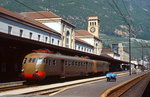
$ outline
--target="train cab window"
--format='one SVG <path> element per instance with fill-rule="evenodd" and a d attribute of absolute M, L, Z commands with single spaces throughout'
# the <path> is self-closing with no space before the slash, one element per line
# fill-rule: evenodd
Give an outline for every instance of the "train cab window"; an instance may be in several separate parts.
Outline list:
<path fill-rule="evenodd" d="M 28 58 L 24 58 L 23 63 L 24 65 L 26 63 L 27 59 Z"/>
<path fill-rule="evenodd" d="M 42 58 L 38 58 L 37 63 L 38 64 L 42 64 Z"/>
<path fill-rule="evenodd" d="M 36 59 L 37 58 L 33 58 L 32 61 L 32 63 L 34 63 Z"/>
<path fill-rule="evenodd" d="M 28 63 L 32 62 L 32 58 L 30 58 L 28 62 L 30 62 Z"/>

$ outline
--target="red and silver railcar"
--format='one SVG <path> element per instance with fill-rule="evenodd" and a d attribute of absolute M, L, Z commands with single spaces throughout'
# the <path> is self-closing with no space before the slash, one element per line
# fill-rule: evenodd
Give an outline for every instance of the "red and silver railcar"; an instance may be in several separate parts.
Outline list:
<path fill-rule="evenodd" d="M 30 80 L 34 79 L 41 80 L 45 79 L 45 77 L 55 76 L 64 77 L 64 78 L 66 77 L 81 76 L 85 76 L 89 74 L 93 74 L 102 72 L 105 73 L 109 71 L 109 64 L 108 62 L 95 60 L 89 59 L 80 58 L 80 57 L 67 56 L 59 54 L 53 54 L 48 51 L 40 50 L 36 50 L 38 51 L 29 54 L 25 56 L 24 61 L 23 59 L 22 71 L 22 75 L 26 80 Z"/>

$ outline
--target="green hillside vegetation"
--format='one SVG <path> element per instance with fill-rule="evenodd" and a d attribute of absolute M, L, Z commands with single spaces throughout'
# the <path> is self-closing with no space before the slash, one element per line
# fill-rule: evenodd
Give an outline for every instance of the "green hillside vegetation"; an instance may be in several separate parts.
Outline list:
<path fill-rule="evenodd" d="M 91 15 L 97 15 L 100 17 L 101 25 L 101 31 L 106 33 L 107 34 L 113 35 L 117 33 L 113 33 L 116 29 L 124 31 L 127 33 L 128 32 L 124 30 L 126 29 L 121 28 L 120 25 L 124 25 L 127 26 L 123 19 L 122 18 L 119 14 L 117 9 L 112 1 L 113 0 L 56 0 L 58 1 L 54 0 L 1 0 L 1 2 L 0 6 L 2 6 L 13 11 L 19 12 L 28 11 L 34 11 L 49 10 L 54 12 L 73 23 L 77 26 L 77 29 L 87 29 L 87 17 Z M 122 2 L 122 0 L 115 0 L 118 7 L 123 14 L 124 16 L 131 25 L 137 36 L 137 38 L 141 38 L 147 40 L 149 40 L 150 34 L 148 33 L 150 30 L 150 21 L 149 23 L 150 17 L 150 10 L 149 1 L 147 0 L 123 0 L 125 2 Z M 137 31 L 136 29 L 141 29 Z M 132 24 L 131 22 L 132 19 Z M 142 25 L 142 29 L 141 27 Z"/>
<path fill-rule="evenodd" d="M 133 38 L 131 38 L 131 56 L 135 58 L 141 58 L 142 56 L 142 45 L 143 47 L 143 55 L 146 56 L 150 56 L 150 41 L 146 41 Z M 104 47 L 111 47 L 112 42 L 113 43 L 117 43 L 119 42 L 123 43 L 124 50 L 129 53 L 129 38 L 124 38 L 115 36 L 115 37 L 111 35 L 101 34 L 101 39 L 104 43 Z"/>

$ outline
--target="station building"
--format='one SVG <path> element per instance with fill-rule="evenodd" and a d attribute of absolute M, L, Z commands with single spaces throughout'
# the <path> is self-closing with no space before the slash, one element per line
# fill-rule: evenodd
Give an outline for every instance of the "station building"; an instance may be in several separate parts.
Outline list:
<path fill-rule="evenodd" d="M 61 46 L 73 49 L 75 48 L 75 36 L 74 38 L 75 34 L 74 31 L 75 25 L 72 24 L 66 20 L 62 18 L 54 13 L 50 11 L 41 11 L 37 12 L 25 12 L 19 13 L 26 17 L 34 19 L 34 20 L 39 22 L 50 28 L 54 29 L 55 30 L 59 33 L 61 34 L 61 41 L 59 42 L 60 46 Z"/>
<path fill-rule="evenodd" d="M 55 45 L 61 46 L 61 34 L 55 30 L 48 27 L 30 18 L 24 16 L 18 13 L 12 12 L 5 9 L 1 7 L 0 8 L 0 15 L 1 13 L 0 22 L 0 31 L 1 33 L 5 33 L 10 35 L 14 35 L 22 38 L 25 38 L 33 40 Z"/>
<path fill-rule="evenodd" d="M 93 53 L 94 46 L 85 41 L 80 39 L 81 38 L 76 37 L 75 40 L 75 49 L 81 51 L 89 53 Z"/>
<path fill-rule="evenodd" d="M 101 55 L 102 49 L 103 48 L 102 41 L 100 39 L 100 30 L 99 29 L 100 25 L 100 21 L 98 16 L 92 15 L 94 16 L 89 16 L 88 19 L 88 30 L 75 30 L 75 37 L 87 42 L 87 43 L 92 45 L 93 47 L 93 49 L 88 50 L 92 53 L 93 53 L 97 55 Z"/>
<path fill-rule="evenodd" d="M 102 51 L 102 55 L 106 56 L 105 55 L 111 56 L 110 57 L 115 59 L 120 60 L 120 55 L 117 53 L 112 50 L 114 49 L 108 48 L 103 48 Z"/>
<path fill-rule="evenodd" d="M 88 19 L 88 31 L 84 30 L 75 30 L 75 25 L 72 24 L 66 20 L 62 18 L 54 13 L 50 11 L 40 11 L 38 12 L 22 12 L 21 14 L 26 17 L 31 18 L 55 30 L 61 34 L 61 46 L 77 50 L 85 52 L 92 53 L 99 55 L 101 54 L 102 46 L 102 42 L 99 38 L 100 35 L 99 28 L 100 25 L 98 16 L 89 16 Z"/>
<path fill-rule="evenodd" d="M 112 43 L 111 49 L 112 48 L 114 52 L 120 55 L 120 60 L 124 61 L 129 62 L 129 54 L 125 49 L 123 46 L 124 45 L 120 42 L 121 43 Z"/>

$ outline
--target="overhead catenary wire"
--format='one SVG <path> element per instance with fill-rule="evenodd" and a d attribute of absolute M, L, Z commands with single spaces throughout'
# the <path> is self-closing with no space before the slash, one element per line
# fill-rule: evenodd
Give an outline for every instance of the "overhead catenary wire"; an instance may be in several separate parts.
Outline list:
<path fill-rule="evenodd" d="M 30 9 L 35 12 L 39 14 L 40 15 L 44 16 L 45 17 L 49 17 L 41 13 L 37 10 L 36 10 L 29 6 L 17 0 L 15 0 L 16 2 L 24 6 L 29 9 Z M 58 20 L 50 20 L 56 22 Z M 49 3 L 50 3 L 50 2 L 49 1 Z M 48 11 L 49 11 L 49 10 L 48 9 Z"/>
<path fill-rule="evenodd" d="M 17 0 L 15 0 L 16 2 L 30 9 L 35 12 L 36 12 L 41 15 L 45 17 L 48 17 L 45 15 L 40 13 L 36 10 L 32 8 L 21 2 Z"/>
<path fill-rule="evenodd" d="M 128 25 L 128 27 L 130 27 L 130 29 L 132 31 L 132 33 L 130 32 L 131 35 L 133 35 L 134 37 L 136 37 L 136 34 L 134 33 L 135 31 L 132 30 L 132 27 L 131 24 L 133 24 L 134 25 L 134 23 L 130 20 L 130 23 L 128 22 L 128 19 L 126 18 L 125 14 L 123 14 L 123 11 L 119 7 L 115 0 L 112 0 L 112 3 L 110 3 L 109 1 L 107 2 L 109 5 L 117 13 L 117 15 L 119 15 L 126 24 Z M 130 15 L 129 12 L 127 11 L 129 15 Z M 124 4 L 125 7 L 127 6 Z M 127 10 L 127 8 L 125 8 Z M 113 4 L 112 4 L 113 3 Z M 130 17 L 130 16 L 129 17 Z"/>

